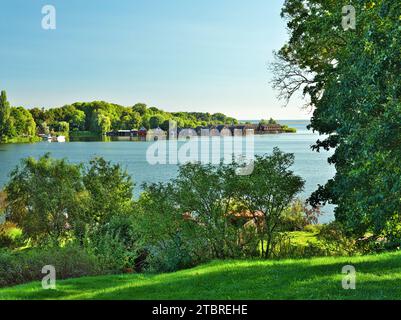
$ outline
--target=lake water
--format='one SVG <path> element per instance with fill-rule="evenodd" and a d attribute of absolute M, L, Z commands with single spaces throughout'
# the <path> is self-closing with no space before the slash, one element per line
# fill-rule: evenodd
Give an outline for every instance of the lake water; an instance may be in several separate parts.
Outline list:
<path fill-rule="evenodd" d="M 4 186 L 8 178 L 9 172 L 19 163 L 20 159 L 31 156 L 36 158 L 46 153 L 50 153 L 55 158 L 66 158 L 73 163 L 86 162 L 94 156 L 101 156 L 108 160 L 121 164 L 133 178 L 136 184 L 135 193 L 136 197 L 140 192 L 140 185 L 145 182 L 161 182 L 175 177 L 177 170 L 177 165 L 150 165 L 146 159 L 146 151 L 152 142 L 140 142 L 122 141 L 104 142 L 99 141 L 95 142 L 78 142 L 56 143 L 41 142 L 34 144 L 18 144 L 0 145 L 0 187 Z M 278 121 L 282 124 L 297 128 L 297 134 L 284 134 L 255 136 L 255 154 L 271 153 L 274 147 L 279 147 L 282 151 L 294 153 L 295 157 L 294 172 L 306 180 L 305 189 L 299 197 L 306 199 L 316 188 L 319 184 L 323 184 L 335 175 L 335 169 L 326 162 L 331 153 L 325 152 L 318 153 L 312 151 L 310 147 L 320 136 L 305 129 L 309 121 Z M 323 210 L 323 215 L 320 221 L 324 223 L 333 220 L 333 206 L 326 206 Z"/>

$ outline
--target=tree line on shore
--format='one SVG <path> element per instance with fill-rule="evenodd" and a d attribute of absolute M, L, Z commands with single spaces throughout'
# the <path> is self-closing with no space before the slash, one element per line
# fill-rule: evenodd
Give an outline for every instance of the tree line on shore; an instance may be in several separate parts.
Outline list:
<path fill-rule="evenodd" d="M 194 128 L 198 126 L 202 126 L 224 124 L 238 124 L 238 120 L 220 113 L 213 114 L 198 112 L 167 112 L 154 107 L 149 107 L 145 104 L 139 103 L 131 107 L 127 107 L 102 101 L 87 102 L 79 102 L 61 107 L 48 109 L 38 108 L 26 109 L 22 107 L 11 107 L 7 99 L 6 92 L 2 90 L 0 98 L 0 139 L 5 140 L 20 137 L 33 137 L 38 133 L 47 134 L 53 132 L 60 132 L 64 133 L 84 131 L 88 131 L 100 135 L 113 130 L 128 130 L 141 128 L 152 129 L 159 127 L 167 132 L 169 120 L 173 120 L 177 122 L 177 127 L 188 128 Z"/>

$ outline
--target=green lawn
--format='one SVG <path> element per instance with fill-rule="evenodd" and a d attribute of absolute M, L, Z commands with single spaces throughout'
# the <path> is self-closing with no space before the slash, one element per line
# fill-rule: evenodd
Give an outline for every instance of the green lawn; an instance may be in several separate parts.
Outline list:
<path fill-rule="evenodd" d="M 155 299 L 401 299 L 401 252 L 350 258 L 318 258 L 306 260 L 260 261 L 217 261 L 192 269 L 169 274 L 153 275 L 130 275 L 89 277 L 77 279 L 71 279 L 57 282 L 57 290 L 42 290 L 39 282 L 27 284 L 0 290 L 0 299 Z M 357 279 L 356 290 L 343 290 L 341 284 L 342 276 L 341 272 L 343 265 L 352 264 L 357 269 Z"/>

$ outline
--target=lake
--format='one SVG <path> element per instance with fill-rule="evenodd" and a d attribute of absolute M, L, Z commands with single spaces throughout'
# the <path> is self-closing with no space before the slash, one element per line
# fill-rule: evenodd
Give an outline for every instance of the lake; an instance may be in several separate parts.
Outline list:
<path fill-rule="evenodd" d="M 121 164 L 133 178 L 136 184 L 135 193 L 136 197 L 141 192 L 140 185 L 145 182 L 162 182 L 175 177 L 177 170 L 177 165 L 150 165 L 146 159 L 146 151 L 152 142 L 115 141 L 111 142 L 95 141 L 91 142 L 79 142 L 53 143 L 43 142 L 32 144 L 0 144 L 0 187 L 4 186 L 8 178 L 9 172 L 19 163 L 20 159 L 31 156 L 36 158 L 46 153 L 50 153 L 55 158 L 66 158 L 73 163 L 86 162 L 94 156 L 101 156 L 108 160 Z M 319 184 L 323 184 L 335 175 L 335 169 L 327 163 L 327 158 L 332 154 L 327 152 L 316 153 L 311 150 L 311 146 L 320 136 L 307 130 L 308 121 L 284 120 L 278 122 L 298 129 L 297 134 L 280 134 L 255 136 L 255 154 L 271 153 L 274 147 L 279 147 L 282 151 L 294 153 L 295 157 L 294 172 L 306 180 L 305 189 L 299 197 L 306 199 L 316 188 Z M 323 210 L 323 215 L 320 220 L 323 223 L 333 220 L 333 206 L 325 206 Z"/>

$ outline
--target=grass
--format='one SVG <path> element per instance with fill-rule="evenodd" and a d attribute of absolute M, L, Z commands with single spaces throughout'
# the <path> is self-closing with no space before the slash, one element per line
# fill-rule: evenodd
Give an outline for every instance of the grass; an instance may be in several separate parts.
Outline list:
<path fill-rule="evenodd" d="M 0 289 L 0 299 L 111 299 L 115 300 L 126 299 L 140 300 L 179 299 L 242 299 L 334 299 L 401 299 L 401 252 L 360 257 L 326 258 L 318 258 L 299 260 L 265 261 L 217 261 L 191 269 L 168 274 L 152 275 L 145 274 L 90 277 L 57 281 L 57 290 L 42 290 L 40 282 L 32 283 L 9 288 Z M 356 290 L 342 290 L 342 268 L 346 265 L 353 265 L 357 272 Z"/>
<path fill-rule="evenodd" d="M 317 237 L 319 233 L 319 232 L 298 231 L 297 231 L 296 231 L 288 233 L 288 234 L 291 240 L 291 244 L 301 246 L 305 246 L 309 243 L 315 244 L 319 242 L 318 238 Z"/>
<path fill-rule="evenodd" d="M 320 242 L 318 238 L 319 232 L 320 231 L 294 231 L 286 233 L 290 241 L 291 245 L 291 246 L 300 248 L 308 246 L 308 244 L 319 244 Z M 259 247 L 260 252 L 262 248 L 262 247 L 260 242 Z M 264 245 L 266 246 L 268 241 L 264 241 Z"/>

